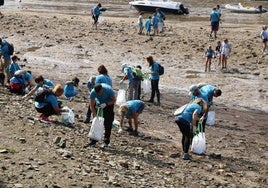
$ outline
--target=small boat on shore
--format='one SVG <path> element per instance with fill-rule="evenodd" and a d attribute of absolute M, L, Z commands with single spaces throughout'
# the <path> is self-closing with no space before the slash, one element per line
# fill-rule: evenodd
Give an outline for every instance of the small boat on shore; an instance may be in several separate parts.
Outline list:
<path fill-rule="evenodd" d="M 258 7 L 245 6 L 245 8 L 240 2 L 238 5 L 234 5 L 226 4 L 225 7 L 226 9 L 232 11 L 230 12 L 241 13 L 264 13 L 268 11 L 261 6 L 263 5 L 261 5 Z"/>
<path fill-rule="evenodd" d="M 137 0 L 129 2 L 130 5 L 134 7 L 137 11 L 142 12 L 155 12 L 156 10 L 156 8 L 160 8 L 164 13 L 179 14 L 189 14 L 189 12 L 188 8 L 184 8 L 183 4 L 181 2 L 177 2 L 166 0 Z"/>

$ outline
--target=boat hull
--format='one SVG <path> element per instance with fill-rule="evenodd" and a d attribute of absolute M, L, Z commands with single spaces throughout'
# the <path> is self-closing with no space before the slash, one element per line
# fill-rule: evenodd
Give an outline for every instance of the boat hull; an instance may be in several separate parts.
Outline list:
<path fill-rule="evenodd" d="M 181 9 L 174 9 L 162 7 L 157 6 L 153 6 L 137 5 L 130 5 L 132 6 L 139 12 L 155 12 L 156 10 L 156 8 L 160 8 L 161 10 L 162 11 L 166 13 L 173 14 L 184 14 L 179 10 Z"/>
<path fill-rule="evenodd" d="M 228 4 L 226 5 L 225 6 L 226 9 L 232 11 L 230 12 L 238 13 L 242 13 L 255 14 L 268 12 L 266 11 L 268 10 L 261 8 L 262 9 L 258 8 L 250 7 L 250 8 L 238 6 L 233 6 Z"/>

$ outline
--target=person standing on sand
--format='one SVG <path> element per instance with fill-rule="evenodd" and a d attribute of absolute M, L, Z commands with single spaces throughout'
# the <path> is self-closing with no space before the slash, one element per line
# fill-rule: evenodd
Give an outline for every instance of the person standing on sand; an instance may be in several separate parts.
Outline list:
<path fill-rule="evenodd" d="M 94 26 L 95 24 L 95 28 L 97 31 L 97 26 L 99 17 L 101 13 L 100 12 L 100 8 L 103 6 L 99 3 L 98 5 L 94 7 L 91 11 L 93 20 L 94 20 L 93 25 Z"/>
<path fill-rule="evenodd" d="M 210 72 L 211 70 L 211 61 L 212 59 L 215 55 L 215 53 L 211 46 L 209 46 L 207 50 L 205 52 L 206 61 L 205 62 L 205 72 L 208 72 L 206 71 Z"/>
<path fill-rule="evenodd" d="M 216 12 L 216 8 L 213 8 L 212 12 L 210 14 L 211 28 L 210 37 L 212 37 L 213 32 L 214 34 L 215 40 L 217 37 L 217 33 L 219 29 L 219 23 L 220 17 L 218 13 Z"/>
<path fill-rule="evenodd" d="M 110 85 L 112 88 L 112 80 L 108 74 L 108 71 L 104 65 L 100 65 L 98 68 L 98 73 L 100 74 L 96 76 L 95 80 L 95 84 L 97 84 L 100 83 L 98 84 L 104 83 Z"/>
<path fill-rule="evenodd" d="M 165 14 L 159 9 L 161 8 L 157 8 L 156 11 L 156 16 L 158 19 L 159 20 L 158 25 L 158 30 L 161 34 L 163 31 L 164 26 Z"/>
<path fill-rule="evenodd" d="M 268 47 L 268 36 L 267 27 L 265 24 L 262 28 L 262 30 L 260 34 L 261 40 L 262 38 L 263 47 L 262 51 L 262 55 L 266 55 L 266 52 L 265 51 Z"/>
<path fill-rule="evenodd" d="M 0 57 L 3 63 L 2 66 L 2 70 L 6 72 L 7 84 L 8 85 L 9 85 L 9 81 L 11 78 L 10 72 L 9 71 L 9 67 L 11 63 L 11 57 L 9 56 L 13 55 L 11 51 L 10 52 L 10 48 L 11 44 L 10 44 L 5 40 L 1 38 L 0 39 Z"/>
<path fill-rule="evenodd" d="M 216 55 L 219 59 L 218 66 L 222 65 L 221 64 L 221 41 L 217 41 L 217 45 L 215 49 Z"/>
<path fill-rule="evenodd" d="M 228 40 L 229 39 L 225 39 L 221 45 L 221 60 L 222 70 L 225 70 L 223 71 L 227 70 L 227 60 L 230 55 L 231 51 L 231 45 Z"/>
<path fill-rule="evenodd" d="M 121 85 L 125 80 L 129 79 L 128 80 L 129 82 L 128 91 L 128 100 L 130 100 L 137 99 L 138 95 L 138 85 L 133 82 L 135 82 L 132 70 L 132 68 L 125 63 L 124 64 L 123 63 L 121 67 L 122 69 L 123 74 L 124 72 L 124 76 L 120 82 Z"/>
<path fill-rule="evenodd" d="M 153 35 L 158 35 L 159 31 L 158 30 L 158 26 L 159 20 L 157 16 L 156 17 L 156 13 L 154 13 L 152 19 L 153 33 Z"/>
<path fill-rule="evenodd" d="M 140 12 L 140 14 L 138 18 L 138 23 L 137 21 L 139 30 L 139 32 L 137 33 L 141 35 L 144 28 L 143 21 L 143 12 Z"/>
<path fill-rule="evenodd" d="M 146 102 L 154 103 L 154 99 L 156 93 L 157 96 L 157 105 L 160 105 L 160 99 L 159 82 L 160 77 L 159 72 L 159 67 L 158 63 L 154 61 L 152 56 L 148 56 L 146 59 L 149 65 L 150 73 L 149 71 L 151 83 L 151 96 L 149 100 Z"/>
<path fill-rule="evenodd" d="M 188 104 L 181 114 L 175 116 L 175 121 L 179 128 L 182 134 L 182 138 L 181 142 L 183 151 L 183 156 L 181 157 L 185 160 L 191 160 L 191 156 L 188 153 L 193 135 L 193 129 L 196 125 L 198 121 L 198 120 L 202 120 L 203 116 L 207 110 L 207 106 L 205 101 L 203 99 L 199 98 Z"/>
<path fill-rule="evenodd" d="M 152 17 L 150 16 L 149 16 L 147 21 L 145 22 L 146 34 L 146 35 L 150 36 L 151 32 L 152 21 Z"/>

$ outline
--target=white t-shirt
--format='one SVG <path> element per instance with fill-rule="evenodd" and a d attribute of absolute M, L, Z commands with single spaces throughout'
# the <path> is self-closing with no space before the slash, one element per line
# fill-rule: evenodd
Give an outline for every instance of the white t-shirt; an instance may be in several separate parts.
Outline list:
<path fill-rule="evenodd" d="M 231 44 L 229 43 L 225 43 L 223 42 L 221 46 L 221 54 L 223 54 L 227 56 L 229 56 L 231 51 Z"/>

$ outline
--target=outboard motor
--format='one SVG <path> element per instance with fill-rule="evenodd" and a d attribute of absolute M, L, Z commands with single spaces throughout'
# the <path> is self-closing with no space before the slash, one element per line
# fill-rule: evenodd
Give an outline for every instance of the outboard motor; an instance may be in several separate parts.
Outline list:
<path fill-rule="evenodd" d="M 189 12 L 188 8 L 186 8 L 182 5 L 184 4 L 180 4 L 179 9 L 180 7 L 179 13 L 184 14 L 189 14 Z"/>

